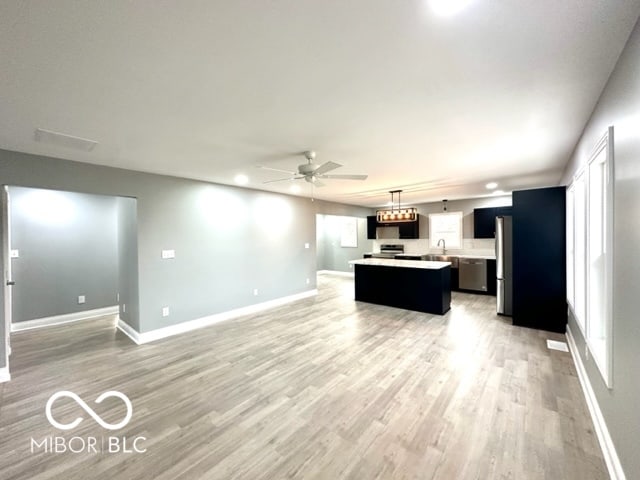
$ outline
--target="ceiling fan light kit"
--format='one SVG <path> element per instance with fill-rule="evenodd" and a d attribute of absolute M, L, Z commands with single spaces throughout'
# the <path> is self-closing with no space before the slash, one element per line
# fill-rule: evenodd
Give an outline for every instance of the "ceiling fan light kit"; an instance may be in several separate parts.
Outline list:
<path fill-rule="evenodd" d="M 384 209 L 376 211 L 377 222 L 381 223 L 392 222 L 396 223 L 401 222 L 413 222 L 417 220 L 418 212 L 416 207 L 408 207 L 402 208 L 401 206 L 400 195 L 403 190 L 394 190 L 389 192 L 391 195 L 391 209 Z M 396 209 L 394 202 L 394 194 L 398 193 L 398 203 Z"/>

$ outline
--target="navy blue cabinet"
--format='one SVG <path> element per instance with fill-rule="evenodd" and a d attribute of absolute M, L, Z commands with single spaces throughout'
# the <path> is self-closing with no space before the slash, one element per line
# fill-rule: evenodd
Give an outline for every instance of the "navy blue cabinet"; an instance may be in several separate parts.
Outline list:
<path fill-rule="evenodd" d="M 401 223 L 403 222 L 397 224 L 399 229 L 399 239 L 415 239 L 419 238 L 419 214 L 416 218 L 416 221 L 412 222 L 407 222 Z"/>
<path fill-rule="evenodd" d="M 495 220 L 497 216 L 512 216 L 512 206 L 505 206 L 503 207 L 496 207 L 478 208 L 474 209 L 474 238 L 495 238 Z"/>
<path fill-rule="evenodd" d="M 377 218 L 374 214 L 373 216 L 367 216 L 367 239 L 371 239 L 375 240 L 377 236 L 376 232 L 377 224 Z"/>
<path fill-rule="evenodd" d="M 566 254 L 565 187 L 551 187 L 513 192 L 513 246 L 513 323 L 516 325 L 563 333 L 566 329 L 567 315 L 566 292 Z"/>
<path fill-rule="evenodd" d="M 367 239 L 376 239 L 378 235 L 376 231 L 377 227 L 385 227 L 390 226 L 398 228 L 398 237 L 401 239 L 415 239 L 419 238 L 419 214 L 415 222 L 403 222 L 377 223 L 377 216 L 367 216 Z"/>

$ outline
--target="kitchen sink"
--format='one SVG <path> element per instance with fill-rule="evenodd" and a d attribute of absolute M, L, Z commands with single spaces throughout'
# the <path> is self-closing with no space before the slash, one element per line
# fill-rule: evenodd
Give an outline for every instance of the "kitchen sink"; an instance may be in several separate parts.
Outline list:
<path fill-rule="evenodd" d="M 435 261 L 450 262 L 451 264 L 451 268 L 458 268 L 459 264 L 459 257 L 455 256 L 447 255 L 431 254 L 427 256 L 427 260 L 431 261 Z"/>

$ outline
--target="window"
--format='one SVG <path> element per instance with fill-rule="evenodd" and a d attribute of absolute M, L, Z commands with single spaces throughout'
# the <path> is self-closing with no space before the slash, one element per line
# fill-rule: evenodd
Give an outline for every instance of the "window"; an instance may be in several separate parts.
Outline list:
<path fill-rule="evenodd" d="M 607 134 L 598 143 L 586 166 L 574 179 L 567 191 L 567 299 L 596 364 L 607 386 L 612 387 L 612 304 L 613 290 L 612 286 L 613 270 L 612 240 L 613 224 L 613 157 L 612 152 L 613 128 L 609 127 Z"/>
<path fill-rule="evenodd" d="M 574 212 L 574 196 L 575 186 L 572 185 L 571 187 L 567 189 L 566 200 L 566 236 L 567 246 L 566 259 L 567 281 L 567 300 L 569 305 L 575 310 L 575 302 L 574 273 L 575 263 L 574 250 L 575 246 L 574 235 L 575 223 Z"/>
<path fill-rule="evenodd" d="M 587 297 L 588 301 L 587 312 L 587 342 L 595 360 L 608 385 L 611 374 L 610 370 L 611 366 L 610 358 L 611 354 L 611 309 L 612 303 L 611 272 L 612 256 L 610 252 L 613 226 L 611 220 L 612 204 L 611 199 L 612 189 L 610 185 L 611 179 L 610 170 L 612 163 L 609 157 L 608 136 L 599 145 L 588 166 L 588 218 L 587 277 Z"/>
<path fill-rule="evenodd" d="M 574 301 L 573 305 L 575 317 L 580 328 L 585 336 L 586 316 L 586 269 L 585 265 L 586 253 L 586 238 L 587 234 L 586 227 L 586 187 L 584 179 L 585 174 L 580 174 L 574 183 L 575 188 L 574 195 L 574 223 L 575 227 L 574 234 L 574 254 L 575 258 L 574 275 Z"/>
<path fill-rule="evenodd" d="M 452 212 L 448 213 L 429 214 L 429 230 L 430 246 L 433 248 L 438 248 L 438 242 L 443 239 L 447 249 L 461 249 L 463 234 L 462 230 L 463 220 L 463 212 Z"/>

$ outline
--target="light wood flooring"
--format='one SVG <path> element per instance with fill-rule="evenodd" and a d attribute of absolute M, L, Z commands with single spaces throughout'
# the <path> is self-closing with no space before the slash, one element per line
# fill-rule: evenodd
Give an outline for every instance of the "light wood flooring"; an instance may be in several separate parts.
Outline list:
<path fill-rule="evenodd" d="M 514 479 L 595 480 L 608 478 L 570 354 L 547 350 L 545 339 L 564 340 L 561 335 L 515 327 L 495 313 L 495 297 L 453 293 L 452 310 L 443 317 L 354 302 L 352 279 L 322 274 L 319 278 L 319 296 L 139 347 L 115 329 L 111 317 L 12 335 L 11 382 L 0 384 L 0 479 L 51 479 L 331 479 Z M 51 436 L 146 436 L 146 454 L 30 453 L 30 439 Z M 76 429 L 66 432 L 55 430 L 45 419 L 45 403 L 58 390 L 74 391 L 107 421 L 116 422 L 123 418 L 123 403 L 114 397 L 97 406 L 93 401 L 104 391 L 119 390 L 133 402 L 133 417 L 127 426 L 116 432 L 105 431 L 71 400 L 59 399 L 53 412 L 60 423 L 86 417 Z"/>

